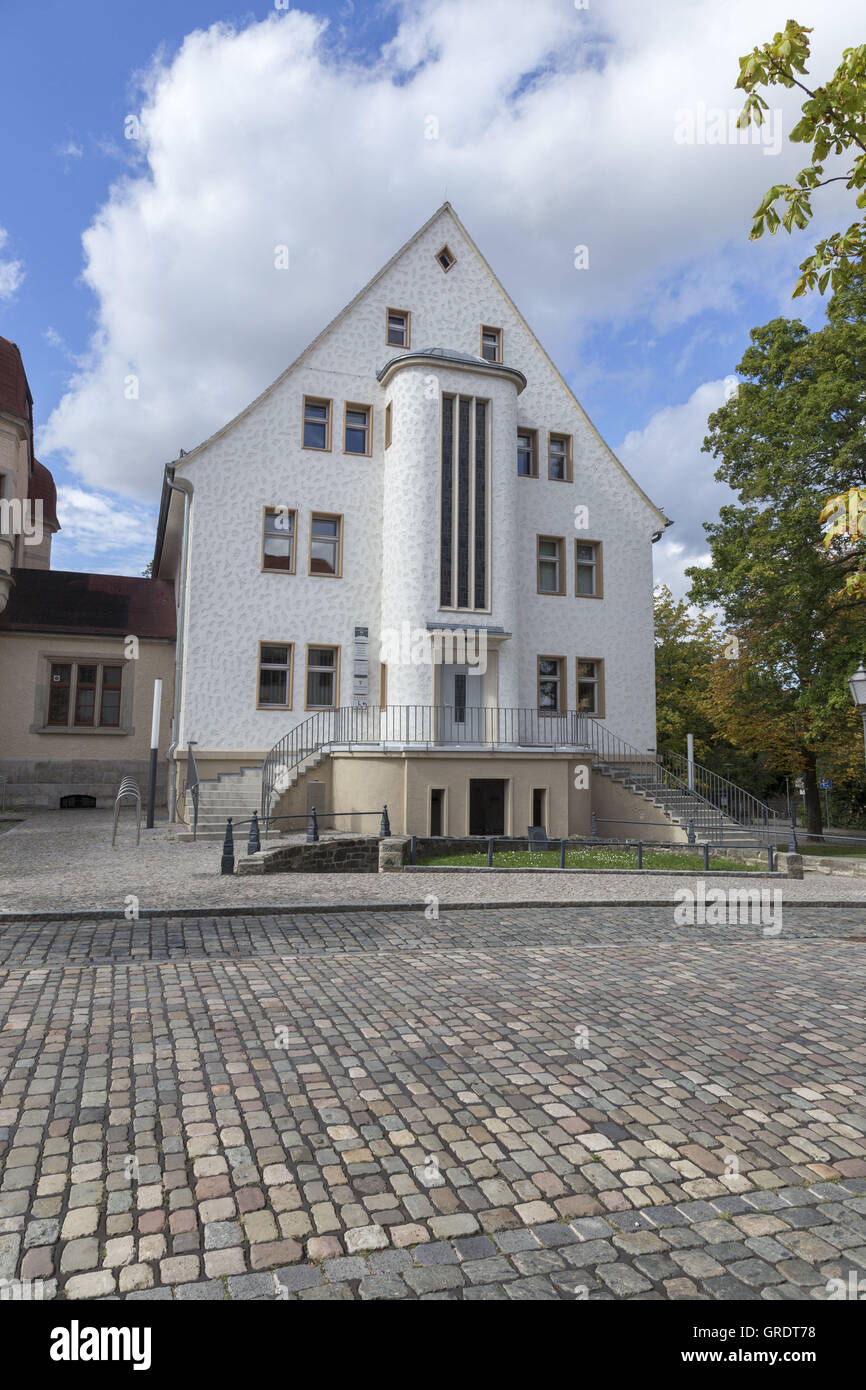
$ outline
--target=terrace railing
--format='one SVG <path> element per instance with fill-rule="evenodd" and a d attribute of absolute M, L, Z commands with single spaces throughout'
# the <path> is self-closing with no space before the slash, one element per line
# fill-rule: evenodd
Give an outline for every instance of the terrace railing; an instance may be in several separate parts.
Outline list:
<path fill-rule="evenodd" d="M 291 786 L 304 761 L 337 748 L 364 747 L 475 748 L 493 751 L 504 748 L 545 748 L 549 750 L 588 750 L 588 726 L 592 721 L 583 712 L 571 711 L 548 715 L 533 708 L 484 707 L 448 705 L 372 705 L 361 707 L 350 706 L 316 712 L 279 740 L 265 758 L 262 770 L 262 816 L 268 816 L 273 801 Z"/>

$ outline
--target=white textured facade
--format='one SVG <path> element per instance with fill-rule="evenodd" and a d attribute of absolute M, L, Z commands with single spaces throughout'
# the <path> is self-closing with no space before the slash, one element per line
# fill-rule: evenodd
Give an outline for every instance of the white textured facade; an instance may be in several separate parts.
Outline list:
<path fill-rule="evenodd" d="M 369 704 L 379 703 L 379 638 L 383 632 L 441 624 L 495 630 L 483 703 L 509 708 L 537 709 L 539 655 L 563 657 L 564 708 L 575 709 L 577 658 L 603 661 L 603 723 L 642 752 L 655 746 L 655 716 L 651 545 L 667 521 L 627 474 L 595 430 L 447 203 L 271 387 L 232 423 L 174 465 L 174 481 L 190 491 L 182 640 L 182 679 L 175 744 L 249 763 L 309 715 L 305 707 L 305 655 L 308 643 L 341 648 L 339 705 L 357 703 L 353 661 L 356 626 L 369 628 Z M 440 606 L 443 398 L 449 394 L 486 401 L 487 537 L 485 605 L 462 612 Z M 257 696 L 259 643 L 293 644 L 292 709 L 260 708 Z M 388 662 L 387 704 L 429 706 L 443 702 L 440 675 L 428 664 Z M 296 514 L 296 572 L 262 570 L 262 509 L 280 507 Z M 307 572 L 312 512 L 342 517 L 342 570 L 340 578 Z M 601 543 L 603 597 L 577 596 L 574 542 L 582 537 Z M 538 592 L 537 537 L 563 538 L 564 594 Z M 372 442 L 369 457 L 343 453 L 343 419 L 347 401 L 372 407 Z M 331 401 L 331 448 L 325 452 L 302 447 L 304 398 Z M 571 438 L 571 481 L 548 478 L 547 443 L 549 431 Z M 518 475 L 516 444 L 519 429 L 538 431 L 537 477 Z M 181 497 L 176 491 L 168 500 L 165 556 L 178 562 Z M 389 308 L 409 312 L 409 347 L 388 345 L 385 325 Z M 482 324 L 501 333 L 501 366 L 491 366 L 480 357 Z M 436 256 L 446 243 L 455 261 L 445 273 Z M 385 414 L 390 404 L 391 443 L 385 448 Z M 576 507 L 589 509 L 581 529 L 575 527 Z M 419 356 L 432 348 L 447 354 L 436 359 Z"/>

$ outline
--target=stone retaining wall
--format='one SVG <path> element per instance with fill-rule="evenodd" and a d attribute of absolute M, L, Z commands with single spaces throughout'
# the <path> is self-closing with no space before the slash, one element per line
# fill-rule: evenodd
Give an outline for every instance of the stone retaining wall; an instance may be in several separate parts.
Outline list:
<path fill-rule="evenodd" d="M 317 842 L 276 846 L 239 860 L 236 871 L 241 876 L 274 873 L 376 873 L 379 869 L 379 838 L 372 836 L 354 838 L 324 839 Z"/>

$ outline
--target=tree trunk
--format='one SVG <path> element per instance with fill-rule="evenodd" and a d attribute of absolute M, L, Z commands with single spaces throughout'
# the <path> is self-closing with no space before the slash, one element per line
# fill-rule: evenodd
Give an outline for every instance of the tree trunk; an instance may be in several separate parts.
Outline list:
<path fill-rule="evenodd" d="M 803 771 L 805 794 L 805 801 L 807 820 L 807 830 L 810 836 L 814 836 L 822 841 L 822 812 L 816 765 L 816 757 L 814 751 L 803 751 Z"/>

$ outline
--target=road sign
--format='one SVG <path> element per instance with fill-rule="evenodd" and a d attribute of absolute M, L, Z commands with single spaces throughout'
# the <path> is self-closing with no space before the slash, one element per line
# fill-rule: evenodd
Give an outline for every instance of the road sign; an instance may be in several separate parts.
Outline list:
<path fill-rule="evenodd" d="M 832 789 L 832 780 L 828 778 L 823 778 L 819 779 L 819 789 Z"/>

